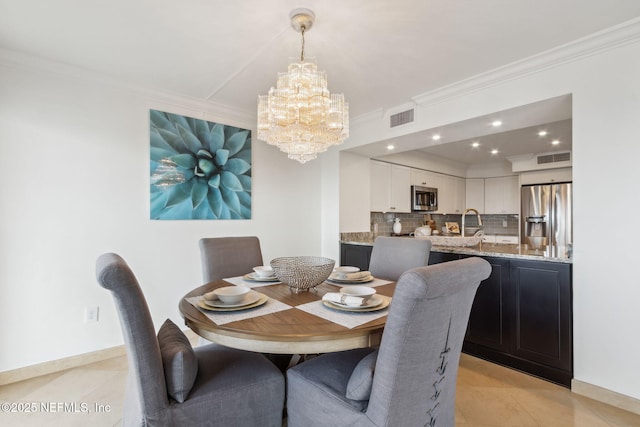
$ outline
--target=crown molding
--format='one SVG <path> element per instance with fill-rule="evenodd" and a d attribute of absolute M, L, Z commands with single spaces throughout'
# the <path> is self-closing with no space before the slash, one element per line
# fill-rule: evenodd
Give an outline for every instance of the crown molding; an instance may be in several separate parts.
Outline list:
<path fill-rule="evenodd" d="M 421 106 L 439 103 L 446 100 L 471 93 L 512 80 L 520 78 L 587 57 L 611 50 L 629 44 L 637 42 L 640 38 L 640 17 L 631 20 L 532 56 L 497 68 L 437 89 L 412 97 L 413 102 Z"/>
<path fill-rule="evenodd" d="M 226 122 L 230 120 L 241 124 L 255 123 L 255 112 L 249 113 L 241 109 L 207 100 L 175 94 L 155 88 L 146 87 L 105 74 L 19 52 L 0 47 L 0 67 L 4 67 L 27 71 L 51 74 L 78 79 L 111 87 L 132 93 L 145 98 L 152 103 L 165 103 L 174 105 L 178 107 L 193 110 L 200 110 L 205 114 L 224 118 Z"/>

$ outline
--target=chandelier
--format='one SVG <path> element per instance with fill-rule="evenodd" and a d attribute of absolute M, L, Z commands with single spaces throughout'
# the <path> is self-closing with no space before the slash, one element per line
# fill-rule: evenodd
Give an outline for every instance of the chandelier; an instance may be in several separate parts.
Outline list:
<path fill-rule="evenodd" d="M 344 100 L 343 94 L 330 94 L 327 88 L 327 79 L 325 71 L 318 71 L 315 63 L 304 61 L 304 33 L 311 28 L 316 15 L 309 9 L 296 9 L 290 13 L 291 24 L 294 29 L 301 33 L 302 41 L 300 61 L 289 64 L 287 73 L 278 73 L 277 86 L 270 89 L 267 95 L 258 95 L 258 110 L 257 137 L 287 153 L 289 158 L 303 163 L 316 158 L 318 153 L 326 151 L 328 147 L 342 143 L 349 136 L 348 105 Z"/>

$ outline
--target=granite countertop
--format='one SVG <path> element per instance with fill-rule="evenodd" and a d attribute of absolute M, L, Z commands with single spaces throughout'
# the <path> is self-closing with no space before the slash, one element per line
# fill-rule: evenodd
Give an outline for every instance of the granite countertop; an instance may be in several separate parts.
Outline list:
<path fill-rule="evenodd" d="M 555 247 L 547 246 L 542 249 L 536 249 L 530 248 L 525 244 L 503 244 L 481 243 L 475 246 L 463 247 L 458 246 L 454 247 L 446 246 L 432 246 L 431 252 L 436 252 L 460 254 L 520 259 L 566 263 L 572 263 L 572 257 L 566 256 L 566 249 L 563 247 Z M 372 246 L 374 239 L 370 236 L 350 236 L 339 241 L 342 243 L 358 245 Z M 400 238 L 414 238 L 412 237 L 397 237 Z"/>

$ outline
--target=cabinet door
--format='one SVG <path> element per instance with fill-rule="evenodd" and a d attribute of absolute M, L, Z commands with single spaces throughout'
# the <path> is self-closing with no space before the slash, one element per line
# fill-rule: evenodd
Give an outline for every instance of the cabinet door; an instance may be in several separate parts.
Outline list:
<path fill-rule="evenodd" d="M 466 183 L 465 198 L 465 208 L 473 208 L 477 210 L 482 214 L 486 213 L 485 212 L 485 183 L 483 178 L 475 178 L 471 179 L 467 179 L 465 185 Z"/>
<path fill-rule="evenodd" d="M 385 162 L 371 161 L 370 168 L 370 181 L 371 185 L 370 190 L 370 207 L 372 212 L 394 212 L 407 213 L 411 212 L 410 178 L 410 168 L 403 166 L 393 165 Z"/>
<path fill-rule="evenodd" d="M 410 168 L 402 166 L 391 165 L 391 170 L 390 211 L 394 212 L 407 213 L 411 212 L 411 185 Z"/>
<path fill-rule="evenodd" d="M 480 283 L 472 306 L 465 340 L 477 344 L 500 351 L 508 351 L 510 346 L 509 319 L 507 311 L 510 288 L 510 282 L 509 259 L 487 257 L 486 260 L 492 265 L 492 271 L 489 277 Z"/>
<path fill-rule="evenodd" d="M 521 197 L 519 177 L 517 176 L 505 177 L 504 188 L 505 199 L 504 202 L 504 207 L 505 213 L 510 214 L 519 214 L 521 206 L 520 205 L 520 195 Z"/>
<path fill-rule="evenodd" d="M 453 207 L 455 213 L 463 213 L 465 209 L 466 203 L 466 190 L 465 179 L 458 177 L 452 177 L 454 203 Z"/>
<path fill-rule="evenodd" d="M 426 171 L 418 169 L 411 169 L 410 173 L 411 177 L 411 185 L 426 186 L 431 186 L 430 184 L 429 173 Z"/>
<path fill-rule="evenodd" d="M 488 178 L 485 179 L 485 214 L 518 214 L 520 209 L 519 204 L 519 197 L 520 197 L 518 176 L 508 176 L 510 177 Z"/>
<path fill-rule="evenodd" d="M 359 268 L 363 271 L 369 270 L 369 266 L 372 249 L 372 246 L 364 245 L 355 245 L 342 243 L 341 246 L 341 254 L 340 265 L 345 266 L 354 266 Z"/>
<path fill-rule="evenodd" d="M 390 206 L 391 178 L 391 165 L 383 162 L 371 161 L 370 164 L 370 209 L 374 212 L 384 212 L 388 211 Z"/>
<path fill-rule="evenodd" d="M 512 342 L 512 354 L 525 359 L 568 371 L 572 371 L 572 309 L 571 264 L 511 260 L 510 275 L 514 296 Z"/>
<path fill-rule="evenodd" d="M 430 251 L 428 261 L 428 265 L 438 264 L 441 263 L 456 260 L 461 257 L 457 254 L 448 253 L 444 252 L 438 252 Z"/>

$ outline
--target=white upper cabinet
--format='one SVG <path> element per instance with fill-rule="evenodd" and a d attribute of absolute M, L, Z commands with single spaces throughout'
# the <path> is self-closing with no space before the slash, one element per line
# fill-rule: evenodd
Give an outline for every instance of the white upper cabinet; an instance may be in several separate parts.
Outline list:
<path fill-rule="evenodd" d="M 520 199 L 519 176 L 507 176 L 509 177 L 485 178 L 485 214 L 518 214 L 520 210 Z"/>
<path fill-rule="evenodd" d="M 366 157 L 344 151 L 340 153 L 340 193 L 339 197 L 340 209 L 340 233 L 367 232 L 371 230 L 370 213 L 370 191 L 363 191 L 363 188 L 370 189 L 370 159 Z"/>
<path fill-rule="evenodd" d="M 473 208 L 477 210 L 482 214 L 486 213 L 485 212 L 485 178 L 471 178 L 466 180 L 466 201 L 465 208 Z"/>
<path fill-rule="evenodd" d="M 439 207 L 438 211 L 444 213 L 463 213 L 465 209 L 466 197 L 466 190 L 465 179 L 463 178 L 445 175 L 444 178 L 444 190 L 439 192 L 439 201 L 445 203 L 443 207 Z"/>
<path fill-rule="evenodd" d="M 411 185 L 415 185 L 420 186 L 437 188 L 437 175 L 440 175 L 432 172 L 424 171 L 426 170 L 414 169 L 412 168 L 410 171 L 411 181 Z"/>
<path fill-rule="evenodd" d="M 410 195 L 411 177 L 411 168 L 377 161 L 371 161 L 370 166 L 370 189 L 371 211 L 378 212 L 386 212 L 407 213 L 411 212 L 411 199 Z"/>

